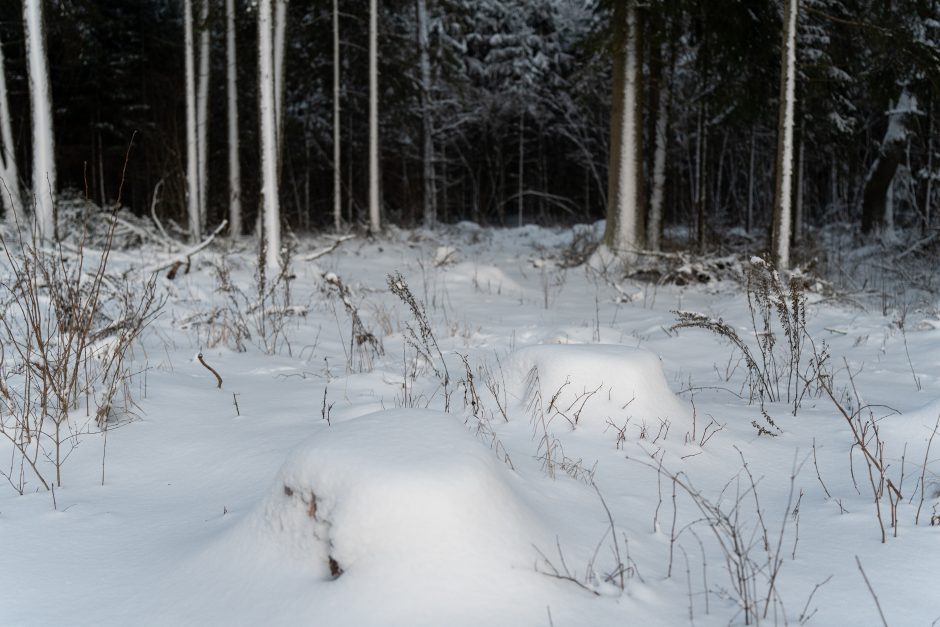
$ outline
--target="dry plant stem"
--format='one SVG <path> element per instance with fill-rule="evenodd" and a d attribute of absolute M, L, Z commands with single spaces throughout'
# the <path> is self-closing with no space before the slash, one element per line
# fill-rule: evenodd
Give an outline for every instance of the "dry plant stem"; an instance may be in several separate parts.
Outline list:
<path fill-rule="evenodd" d="M 672 487 L 672 494 L 673 514 L 670 534 L 669 553 L 669 559 L 667 573 L 667 577 L 671 579 L 674 555 L 674 549 L 676 538 L 677 508 L 677 493 L 676 491 L 677 479 L 673 476 Z M 662 468 L 661 462 L 659 467 Z"/>
<path fill-rule="evenodd" d="M 855 558 L 858 568 L 875 603 L 881 620 L 884 627 L 889 627 L 885 617 L 879 600 L 863 568 L 859 558 L 856 554 Z"/>
<path fill-rule="evenodd" d="M 217 381 L 217 388 L 222 389 L 223 379 L 215 369 L 208 365 L 204 359 L 203 355 L 200 351 L 197 356 L 198 361 L 208 370 L 213 374 Z"/>
<path fill-rule="evenodd" d="M 817 478 L 825 493 L 827 498 L 832 498 L 830 493 L 827 487 L 823 481 L 820 472 L 817 460 L 816 451 L 816 444 L 814 436 L 812 445 L 814 466 L 816 471 Z"/>
<path fill-rule="evenodd" d="M 426 361 L 442 384 L 444 393 L 445 405 L 445 411 L 449 411 L 450 395 L 449 385 L 450 379 L 448 368 L 442 352 L 431 327 L 424 304 L 418 302 L 401 274 L 397 273 L 387 275 L 387 283 L 391 292 L 407 305 L 418 327 L 417 332 L 410 324 L 406 326 L 408 333 L 406 340 Z"/>
<path fill-rule="evenodd" d="M 919 519 L 925 498 L 925 478 L 929 456 L 933 440 L 940 426 L 940 414 L 938 417 L 930 436 L 925 453 L 920 480 L 920 498 L 915 518 L 915 525 L 919 524 Z"/>
<path fill-rule="evenodd" d="M 551 577 L 573 583 L 579 587 L 595 596 L 600 596 L 599 592 L 589 587 L 580 581 L 569 569 L 565 561 L 563 553 L 560 545 L 560 541 L 556 536 L 556 545 L 563 571 L 559 571 L 554 565 L 537 546 L 533 546 L 550 572 L 541 570 L 536 565 L 536 571 Z"/>
<path fill-rule="evenodd" d="M 14 362 L 0 361 L 4 383 L 1 387 L 0 432 L 13 444 L 22 464 L 30 467 L 44 488 L 51 489 L 53 484 L 43 476 L 38 462 L 43 458 L 54 466 L 56 486 L 62 484 L 62 467 L 83 434 L 91 433 L 87 423 L 94 419 L 104 433 L 121 394 L 126 414 L 133 404 L 127 380 L 132 375 L 124 364 L 129 349 L 163 304 L 155 295 L 155 276 L 143 285 L 143 294 L 132 291 L 126 277 L 109 277 L 107 271 L 117 220 L 114 211 L 108 214 L 108 227 L 102 249 L 89 270 L 86 255 L 87 228 L 83 228 L 78 245 L 67 250 L 61 242 L 44 249 L 36 239 L 25 240 L 19 231 L 14 243 L 2 241 L 4 253 L 15 280 L 0 284 L 0 290 L 8 296 L 8 305 L 0 319 L 0 344 L 14 348 Z M 86 404 L 84 425 L 76 411 L 83 397 Z"/>
<path fill-rule="evenodd" d="M 833 576 L 831 575 L 821 582 L 816 584 L 808 597 L 806 602 L 798 618 L 800 625 L 803 625 L 807 623 L 817 611 L 815 608 L 808 614 L 810 604 L 817 591 L 831 580 Z"/>
<path fill-rule="evenodd" d="M 350 338 L 350 352 L 348 356 L 350 366 L 353 358 L 353 345 L 362 348 L 368 346 L 375 355 L 379 356 L 385 353 L 377 337 L 367 330 L 361 319 L 358 309 L 353 303 L 351 291 L 335 273 L 328 272 L 321 275 L 326 283 L 334 289 L 339 296 L 351 320 L 352 330 Z"/>

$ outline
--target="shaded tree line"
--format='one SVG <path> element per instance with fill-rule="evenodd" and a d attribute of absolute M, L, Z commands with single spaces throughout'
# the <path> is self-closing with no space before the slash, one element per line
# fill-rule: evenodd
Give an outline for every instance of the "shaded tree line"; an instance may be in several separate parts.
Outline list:
<path fill-rule="evenodd" d="M 775 209 L 787 194 L 787 239 L 799 244 L 810 228 L 833 222 L 849 222 L 865 233 L 886 233 L 897 226 L 933 229 L 938 197 L 937 95 L 940 88 L 940 3 L 935 0 L 760 0 L 597 0 L 379 0 L 376 4 L 379 191 L 370 191 L 369 3 L 351 0 L 271 0 L 274 62 L 281 55 L 283 82 L 275 85 L 279 224 L 297 231 L 370 224 L 370 196 L 377 195 L 383 221 L 407 226 L 467 220 L 500 225 L 569 223 L 603 218 L 620 197 L 629 198 L 633 247 L 711 246 L 732 232 L 769 241 Z M 259 96 L 259 11 L 264 2 L 213 0 L 191 0 L 44 0 L 59 191 L 72 187 L 104 207 L 114 203 L 123 182 L 123 203 L 138 213 L 147 213 L 158 182 L 162 182 L 159 215 L 192 232 L 190 179 L 187 128 L 186 15 L 197 47 L 207 40 L 208 55 L 195 54 L 194 78 L 209 77 L 202 86 L 205 184 L 202 229 L 231 216 L 231 83 L 236 81 L 240 232 L 255 230 L 262 200 Z M 32 159 L 26 41 L 22 5 L 13 1 L 0 7 L 0 30 L 13 142 L 25 190 Z M 793 95 L 789 170 L 780 167 L 786 90 L 788 16 L 793 17 Z M 122 181 L 123 158 L 136 131 L 131 163 Z M 228 23 L 235 42 L 233 63 L 227 54 Z M 608 233 L 627 223 L 613 217 Z M 278 42 L 277 10 L 285 26 Z"/>

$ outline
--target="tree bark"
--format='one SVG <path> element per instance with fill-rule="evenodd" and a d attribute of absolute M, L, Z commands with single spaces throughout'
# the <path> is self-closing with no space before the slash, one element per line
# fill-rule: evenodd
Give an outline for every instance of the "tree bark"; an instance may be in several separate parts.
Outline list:
<path fill-rule="evenodd" d="M 665 42 L 659 47 L 658 56 L 660 60 L 658 64 L 660 68 L 658 79 L 656 102 L 656 118 L 654 132 L 654 153 L 652 173 L 652 190 L 650 199 L 649 218 L 647 230 L 647 246 L 654 251 L 659 251 L 662 228 L 663 205 L 666 176 L 666 160 L 668 145 L 668 128 L 671 93 L 670 87 L 672 64 L 671 46 Z"/>
<path fill-rule="evenodd" d="M 235 0 L 226 0 L 226 45 L 227 67 L 228 125 L 229 177 L 229 233 L 237 238 L 242 232 L 240 166 L 239 153 L 237 71 L 235 20 Z"/>
<path fill-rule="evenodd" d="M 427 0 L 416 0 L 418 45 L 419 51 L 420 81 L 420 97 L 422 121 L 422 189 L 423 221 L 426 228 L 433 228 L 437 222 L 433 133 L 433 123 L 430 106 L 431 94 L 431 69 L 429 51 L 429 30 Z"/>
<path fill-rule="evenodd" d="M 342 227 L 342 201 L 341 178 L 341 107 L 340 94 L 341 90 L 340 73 L 340 41 L 338 0 L 333 0 L 332 24 L 333 28 L 333 162 L 333 205 L 334 229 L 339 232 Z"/>
<path fill-rule="evenodd" d="M 641 147 L 642 141 L 642 67 L 639 18 L 637 0 L 627 0 L 614 6 L 614 64 L 608 197 L 609 203 L 604 242 L 615 254 L 628 259 L 643 245 L 643 204 Z"/>
<path fill-rule="evenodd" d="M 370 230 L 373 234 L 377 234 L 381 228 L 380 195 L 379 146 L 378 107 L 378 74 L 377 51 L 377 0 L 370 0 L 369 37 L 369 206 Z"/>
<path fill-rule="evenodd" d="M 197 141 L 200 232 L 204 232 L 207 224 L 208 186 L 208 115 L 210 60 L 209 0 L 202 0 L 199 19 L 200 34 L 199 41 L 199 69 L 197 99 Z"/>
<path fill-rule="evenodd" d="M 55 211 L 56 177 L 52 109 L 42 9 L 42 0 L 24 0 L 25 37 L 32 115 L 33 159 L 33 199 L 35 207 L 35 224 L 39 238 L 44 241 L 51 241 L 57 237 Z"/>
<path fill-rule="evenodd" d="M 15 147 L 13 139 L 10 111 L 5 76 L 5 64 L 2 47 L 2 41 L 0 41 L 0 143 L 0 189 L 7 222 L 12 225 L 20 225 L 25 224 L 25 215 L 19 179 Z"/>
<path fill-rule="evenodd" d="M 196 99 L 195 57 L 192 0 L 184 0 L 184 44 L 186 100 L 187 194 L 187 209 L 190 237 L 193 242 L 197 242 L 201 240 L 200 198 L 199 183 Z"/>
<path fill-rule="evenodd" d="M 777 158 L 774 211 L 772 227 L 772 255 L 775 266 L 782 271 L 790 267 L 790 243 L 791 233 L 794 148 L 793 144 L 796 80 L 796 40 L 798 5 L 800 0 L 786 0 L 784 14 L 783 41 L 782 49 Z"/>
<path fill-rule="evenodd" d="M 888 113 L 888 124 L 879 153 L 868 172 L 863 191 L 862 232 L 866 234 L 879 230 L 884 224 L 888 192 L 903 154 L 908 132 L 906 124 L 910 113 L 916 110 L 917 100 L 904 88 L 895 106 Z"/>
<path fill-rule="evenodd" d="M 272 0 L 260 0 L 258 10 L 259 82 L 259 103 L 261 152 L 263 225 L 263 237 L 266 265 L 273 268 L 280 266 L 280 220 L 277 172 L 278 168 L 276 130 L 273 32 Z"/>

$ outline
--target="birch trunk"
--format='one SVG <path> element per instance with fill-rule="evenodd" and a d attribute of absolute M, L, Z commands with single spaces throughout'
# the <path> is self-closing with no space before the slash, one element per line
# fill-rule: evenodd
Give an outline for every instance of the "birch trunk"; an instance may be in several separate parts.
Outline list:
<path fill-rule="evenodd" d="M 24 0 L 25 37 L 32 115 L 33 159 L 33 199 L 35 206 L 35 226 L 40 240 L 51 241 L 56 237 L 55 210 L 56 176 L 54 156 L 54 142 L 51 98 L 42 11 L 42 0 Z"/>
<path fill-rule="evenodd" d="M 208 134 L 208 120 L 210 35 L 209 26 L 209 0 L 203 0 L 200 8 L 199 67 L 197 102 L 197 139 L 198 181 L 200 232 L 204 232 L 207 224 L 208 180 L 207 162 Z"/>
<path fill-rule="evenodd" d="M 378 76 L 377 53 L 377 0 L 370 0 L 369 43 L 369 203 L 370 231 L 376 235 L 381 229 L 380 200 L 380 194 L 378 104 Z"/>
<path fill-rule="evenodd" d="M 187 160 L 187 210 L 190 235 L 193 242 L 201 241 L 201 224 L 199 199 L 198 152 L 196 100 L 195 59 L 192 0 L 184 0 L 184 46 L 185 68 L 186 98 L 186 138 Z"/>
<path fill-rule="evenodd" d="M 235 0 L 226 0 L 226 39 L 228 114 L 229 185 L 229 231 L 232 236 L 237 237 L 242 233 L 241 189 L 240 174 L 238 118 L 237 63 L 236 51 L 235 14 Z"/>
<path fill-rule="evenodd" d="M 0 41 L 0 143 L 0 187 L 0 194 L 3 198 L 2 202 L 5 209 L 5 218 L 10 225 L 20 225 L 25 224 L 25 217 L 12 131 L 11 118 L 5 76 L 5 64 L 2 47 L 2 41 Z"/>
<path fill-rule="evenodd" d="M 336 231 L 340 231 L 342 224 L 341 159 L 341 108 L 340 93 L 341 89 L 340 74 L 340 42 L 338 0 L 333 0 L 333 12 L 332 16 L 333 34 L 333 166 L 333 201 L 334 227 Z"/>
<path fill-rule="evenodd" d="M 278 156 L 280 160 L 281 139 L 283 131 L 283 99 L 285 86 L 284 77 L 284 72 L 286 37 L 287 9 L 288 0 L 275 0 L 274 9 L 274 101 L 276 141 L 278 148 Z"/>
<path fill-rule="evenodd" d="M 258 10 L 259 88 L 259 103 L 261 155 L 263 230 L 262 236 L 265 248 L 265 261 L 270 268 L 278 267 L 280 263 L 280 225 L 277 168 L 276 118 L 275 107 L 275 89 L 272 12 L 272 0 L 260 0 Z"/>
<path fill-rule="evenodd" d="M 615 4 L 614 78 L 609 176 L 609 207 L 604 242 L 615 253 L 627 259 L 642 246 L 643 221 L 642 192 L 642 162 L 640 154 L 642 136 L 640 99 L 641 95 L 641 75 L 642 65 L 640 55 L 638 15 L 636 0 Z"/>
<path fill-rule="evenodd" d="M 784 13 L 783 50 L 781 62 L 781 71 L 777 166 L 773 225 L 772 230 L 772 255 L 775 266 L 782 271 L 790 267 L 790 238 L 791 234 L 794 148 L 793 144 L 796 82 L 796 40 L 798 5 L 800 0 L 786 0 Z"/>

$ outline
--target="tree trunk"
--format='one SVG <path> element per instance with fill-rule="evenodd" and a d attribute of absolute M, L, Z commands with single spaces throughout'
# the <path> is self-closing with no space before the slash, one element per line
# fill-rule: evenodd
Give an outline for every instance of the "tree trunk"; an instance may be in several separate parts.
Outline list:
<path fill-rule="evenodd" d="M 274 86 L 274 97 L 275 129 L 279 163 L 280 163 L 283 131 L 283 103 L 285 86 L 284 73 L 286 42 L 287 8 L 288 0 L 274 0 Z M 280 164 L 278 172 L 280 173 Z"/>
<path fill-rule="evenodd" d="M 12 131 L 11 118 L 5 76 L 5 65 L 2 47 L 2 41 L 0 41 L 0 143 L 0 181 L 2 200 L 5 211 L 5 218 L 10 225 L 20 225 L 25 224 L 25 216 Z"/>
<path fill-rule="evenodd" d="M 240 167 L 239 154 L 237 72 L 235 20 L 235 0 L 226 0 L 226 45 L 227 67 L 228 125 L 229 177 L 230 196 L 229 201 L 229 231 L 232 236 L 238 237 L 242 232 Z"/>
<path fill-rule="evenodd" d="M 187 192 L 187 207 L 188 221 L 191 239 L 195 242 L 201 240 L 201 227 L 199 197 L 198 154 L 196 103 L 195 57 L 192 0 L 184 0 L 184 42 L 186 101 Z"/>
<path fill-rule="evenodd" d="M 40 240 L 51 241 L 57 237 L 55 211 L 56 177 L 52 109 L 42 10 L 42 0 L 24 0 L 25 38 L 32 114 L 33 148 L 33 199 L 35 207 L 35 226 Z"/>
<path fill-rule="evenodd" d="M 199 64 L 199 69 L 197 99 L 197 148 L 198 162 L 200 231 L 204 232 L 207 224 L 208 188 L 208 114 L 210 59 L 209 0 L 202 0 L 200 11 Z"/>
<path fill-rule="evenodd" d="M 264 221 L 263 226 L 263 240 L 266 252 L 265 260 L 268 267 L 278 267 L 280 263 L 280 221 L 277 171 L 278 167 L 276 133 L 274 57 L 273 49 L 272 0 L 260 0 L 258 8 L 259 84 L 259 102 L 262 184 L 261 192 Z"/>
<path fill-rule="evenodd" d="M 643 206 L 641 146 L 642 142 L 642 114 L 640 105 L 642 96 L 642 69 L 639 18 L 636 0 L 626 0 L 614 6 L 614 62 L 608 199 L 609 203 L 604 242 L 615 253 L 627 259 L 643 245 Z"/>
<path fill-rule="evenodd" d="M 796 40 L 798 5 L 799 0 L 786 0 L 785 4 L 781 69 L 778 138 L 774 211 L 772 227 L 772 255 L 775 266 L 782 271 L 790 267 L 790 246 L 792 211 L 793 169 L 793 145 L 796 79 Z"/>
<path fill-rule="evenodd" d="M 370 230 L 373 234 L 377 234 L 381 228 L 380 197 L 379 146 L 378 105 L 378 74 L 377 51 L 377 0 L 370 0 L 369 39 L 369 208 Z"/>
<path fill-rule="evenodd" d="M 652 173 L 652 190 L 650 199 L 649 220 L 647 231 L 647 246 L 654 251 L 659 251 L 662 226 L 663 205 L 666 176 L 666 160 L 668 145 L 668 123 L 671 94 L 670 88 L 672 57 L 669 43 L 664 42 L 659 48 L 660 68 L 658 80 L 656 102 L 656 119 L 654 133 L 654 140 L 655 144 Z"/>
<path fill-rule="evenodd" d="M 420 97 L 422 121 L 422 189 L 423 223 L 426 228 L 433 228 L 437 223 L 433 134 L 433 122 L 430 109 L 431 87 L 431 69 L 429 53 L 429 32 L 427 0 L 416 0 L 418 45 L 419 49 L 420 81 Z"/>
<path fill-rule="evenodd" d="M 749 234 L 753 227 L 753 212 L 754 200 L 755 182 L 754 178 L 756 145 L 756 131 L 752 126 L 749 156 L 748 181 L 748 187 L 746 223 L 746 230 Z"/>
<path fill-rule="evenodd" d="M 695 216 L 694 220 L 695 228 L 695 240 L 699 250 L 703 251 L 705 244 L 706 236 L 705 219 L 708 201 L 708 134 L 707 105 L 703 99 L 700 103 L 697 125 L 696 156 L 696 181 Z"/>
<path fill-rule="evenodd" d="M 517 182 L 517 200 L 518 222 L 519 227 L 523 226 L 524 202 L 524 138 L 525 120 L 524 111 L 520 111 L 518 129 L 518 141 Z"/>
<path fill-rule="evenodd" d="M 794 193 L 794 213 L 792 239 L 794 245 L 798 244 L 802 241 L 804 218 L 804 188 L 805 158 L 805 133 L 804 135 L 805 123 L 801 118 L 798 137 L 799 147 L 797 161 L 797 170 L 796 183 Z"/>
<path fill-rule="evenodd" d="M 340 41 L 338 0 L 333 0 L 332 24 L 333 28 L 333 162 L 333 207 L 334 227 L 336 231 L 340 231 L 342 226 L 342 201 L 341 178 L 341 108 L 340 93 L 341 89 L 340 74 Z"/>
<path fill-rule="evenodd" d="M 923 206 L 923 216 L 922 231 L 926 233 L 931 227 L 931 214 L 933 171 L 933 148 L 932 144 L 934 119 L 933 106 L 933 98 L 928 104 L 927 139 L 926 137 L 927 159 L 927 177 L 925 187 Z"/>
<path fill-rule="evenodd" d="M 863 193 L 862 232 L 867 234 L 876 231 L 883 226 L 887 202 L 887 195 L 903 153 L 908 131 L 906 124 L 909 114 L 916 110 L 917 104 L 916 98 L 904 88 L 895 106 L 888 113 L 888 126 L 879 153 L 871 167 L 866 178 Z"/>

